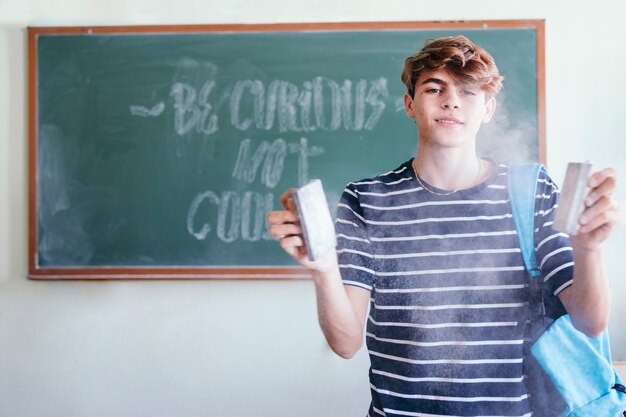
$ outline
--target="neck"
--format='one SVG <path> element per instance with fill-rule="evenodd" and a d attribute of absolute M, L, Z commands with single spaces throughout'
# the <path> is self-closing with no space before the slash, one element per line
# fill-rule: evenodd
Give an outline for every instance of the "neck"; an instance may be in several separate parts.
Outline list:
<path fill-rule="evenodd" d="M 470 151 L 466 149 L 448 149 L 438 152 L 429 151 L 427 147 L 424 149 L 420 146 L 419 151 L 415 159 L 414 166 L 419 177 L 431 185 L 440 189 L 447 190 L 455 190 L 471 188 L 484 180 L 489 175 L 488 162 L 484 161 L 477 157 L 473 147 Z"/>

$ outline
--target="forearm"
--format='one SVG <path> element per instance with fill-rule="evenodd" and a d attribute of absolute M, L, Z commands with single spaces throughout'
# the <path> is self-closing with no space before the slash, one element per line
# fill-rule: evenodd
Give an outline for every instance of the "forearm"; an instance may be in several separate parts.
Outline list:
<path fill-rule="evenodd" d="M 350 287 L 347 291 L 341 280 L 336 252 L 332 250 L 316 261 L 309 260 L 305 248 L 299 221 L 290 196 L 292 189 L 281 196 L 281 202 L 286 210 L 269 212 L 267 218 L 270 228 L 270 233 L 278 240 L 285 251 L 312 274 L 316 289 L 319 323 L 328 343 L 334 352 L 345 358 L 351 358 L 362 345 L 364 324 L 370 297 L 369 291 L 359 287 Z"/>
<path fill-rule="evenodd" d="M 352 304 L 342 282 L 338 268 L 333 268 L 326 272 L 314 271 L 314 279 L 316 291 L 319 324 L 331 349 L 339 355 L 345 358 L 351 358 L 362 345 L 364 322 L 360 316 L 366 313 L 359 314 L 355 309 L 360 309 L 364 302 L 363 297 L 358 297 L 362 300 L 352 300 L 356 305 Z"/>
<path fill-rule="evenodd" d="M 579 219 L 579 228 L 578 233 L 570 238 L 573 249 L 575 265 L 573 286 L 561 292 L 561 298 L 569 314 L 575 327 L 589 336 L 596 336 L 604 330 L 608 323 L 610 311 L 610 294 L 602 258 L 602 244 L 609 236 L 619 218 L 619 207 L 613 196 L 616 185 L 616 178 L 613 170 L 608 168 L 591 175 L 587 184 L 590 190 L 584 201 L 585 207 L 583 213 Z"/>
<path fill-rule="evenodd" d="M 575 263 L 573 284 L 566 291 L 567 295 L 563 301 L 575 327 L 590 337 L 596 336 L 606 328 L 609 319 L 611 299 L 602 256 L 602 249 L 598 248 L 594 250 L 578 250 L 574 248 L 574 259 Z"/>

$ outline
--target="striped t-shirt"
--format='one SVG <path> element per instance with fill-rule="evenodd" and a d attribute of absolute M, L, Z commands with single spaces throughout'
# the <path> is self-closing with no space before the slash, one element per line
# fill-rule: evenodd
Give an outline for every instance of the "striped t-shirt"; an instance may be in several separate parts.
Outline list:
<path fill-rule="evenodd" d="M 344 284 L 358 286 L 372 291 L 366 331 L 366 342 L 371 362 L 370 381 L 372 400 L 368 416 L 530 416 L 529 398 L 524 382 L 523 361 L 524 339 L 529 311 L 528 276 L 525 270 L 510 206 L 507 185 L 507 166 L 496 164 L 492 177 L 477 186 L 448 195 L 435 195 L 423 189 L 416 180 L 409 160 L 394 170 L 374 178 L 348 184 L 339 203 L 336 222 L 340 270 Z M 559 193 L 557 187 L 543 172 L 538 179 L 535 216 L 535 245 L 537 258 L 549 297 L 554 297 L 573 281 L 573 258 L 567 235 L 553 231 L 551 227 Z M 444 192 L 427 185 L 431 190 Z"/>

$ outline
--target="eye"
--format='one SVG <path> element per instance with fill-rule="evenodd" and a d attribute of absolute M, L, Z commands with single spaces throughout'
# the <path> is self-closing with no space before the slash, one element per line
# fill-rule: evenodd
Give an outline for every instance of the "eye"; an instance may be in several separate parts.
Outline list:
<path fill-rule="evenodd" d="M 436 94 L 441 92 L 441 90 L 436 88 L 432 88 L 428 89 L 424 92 L 431 94 Z"/>
<path fill-rule="evenodd" d="M 476 94 L 473 90 L 469 90 L 465 89 L 467 90 L 462 90 L 462 94 L 464 95 L 471 96 L 475 96 Z"/>

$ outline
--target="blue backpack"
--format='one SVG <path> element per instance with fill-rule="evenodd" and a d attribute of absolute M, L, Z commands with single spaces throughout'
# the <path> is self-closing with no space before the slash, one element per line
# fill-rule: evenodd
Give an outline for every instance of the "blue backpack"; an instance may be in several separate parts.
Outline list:
<path fill-rule="evenodd" d="M 540 172 L 546 168 L 539 164 L 514 165 L 508 169 L 509 196 L 522 254 L 530 279 L 531 315 L 529 324 L 530 350 L 525 359 L 525 373 L 530 382 L 528 386 L 531 408 L 536 417 L 626 417 L 626 388 L 612 365 L 609 343 L 608 330 L 595 338 L 590 338 L 574 328 L 564 309 L 547 305 L 543 295 L 543 280 L 536 262 L 534 244 L 534 216 L 537 178 Z"/>

